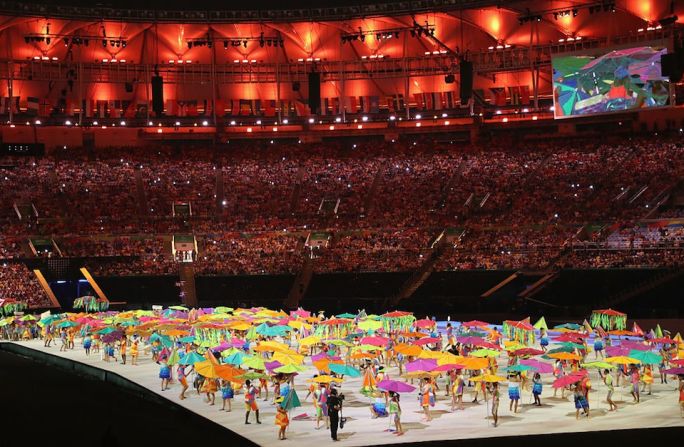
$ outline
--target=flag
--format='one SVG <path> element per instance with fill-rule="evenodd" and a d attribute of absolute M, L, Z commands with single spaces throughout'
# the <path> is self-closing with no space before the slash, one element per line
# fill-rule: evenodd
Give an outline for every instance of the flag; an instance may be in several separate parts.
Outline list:
<path fill-rule="evenodd" d="M 440 110 L 443 108 L 442 103 L 442 93 L 440 92 L 434 92 L 430 95 L 432 95 L 432 99 L 433 105 L 434 110 Z"/>
<path fill-rule="evenodd" d="M 320 101 L 320 113 L 321 115 L 325 115 L 328 114 L 329 106 L 329 99 L 327 98 L 321 98 Z"/>
<path fill-rule="evenodd" d="M 521 86 L 520 87 L 520 103 L 523 105 L 529 105 L 530 103 L 530 93 L 529 86 L 527 85 L 523 85 Z"/>
<path fill-rule="evenodd" d="M 356 97 L 352 96 L 348 96 L 344 98 L 344 102 L 345 100 L 344 107 L 347 113 L 349 113 L 353 114 L 357 113 L 357 101 Z"/>
<path fill-rule="evenodd" d="M 444 100 L 444 105 L 445 109 L 452 109 L 456 107 L 456 96 L 455 92 L 451 91 L 446 91 L 448 92 L 444 92 L 443 96 Z"/>
<path fill-rule="evenodd" d="M 230 115 L 234 116 L 239 115 L 240 111 L 240 101 L 236 99 L 232 99 L 230 102 Z"/>
<path fill-rule="evenodd" d="M 492 87 L 490 89 L 493 95 L 492 105 L 502 106 L 506 106 L 506 92 L 504 87 Z"/>
<path fill-rule="evenodd" d="M 486 104 L 485 99 L 485 93 L 484 89 L 473 89 L 472 93 L 473 93 L 474 102 L 477 104 L 481 105 L 485 105 Z M 467 104 L 461 104 L 461 108 L 467 106 Z"/>
<path fill-rule="evenodd" d="M 75 102 L 72 100 L 67 98 L 65 102 L 64 114 L 67 116 L 74 116 L 75 114 Z"/>
<path fill-rule="evenodd" d="M 3 97 L 0 101 L 0 113 L 7 114 L 11 111 L 14 113 L 18 113 L 19 109 L 19 97 Z"/>
<path fill-rule="evenodd" d="M 298 100 L 295 100 L 295 108 L 297 116 L 308 116 L 312 113 L 310 113 L 310 109 L 308 105 L 302 101 Z"/>
<path fill-rule="evenodd" d="M 423 95 L 422 93 L 414 93 L 413 95 L 416 102 L 416 108 L 420 110 L 424 110 L 425 108 L 425 104 L 424 100 Z"/>
<path fill-rule="evenodd" d="M 52 112 L 53 108 L 51 101 L 49 99 L 45 98 L 46 99 L 41 100 L 39 113 L 40 115 L 45 117 L 49 116 Z"/>
<path fill-rule="evenodd" d="M 253 114 L 252 103 L 250 100 L 240 99 L 239 102 L 239 114 L 242 115 L 251 115 Z"/>
<path fill-rule="evenodd" d="M 27 114 L 30 115 L 34 116 L 38 115 L 39 111 L 40 102 L 38 98 L 36 97 L 27 97 Z"/>
<path fill-rule="evenodd" d="M 519 105 L 521 104 L 521 100 L 520 87 L 518 86 L 512 86 L 510 87 L 509 88 L 509 92 L 511 100 L 511 104 L 514 105 Z"/>
<path fill-rule="evenodd" d="M 104 118 L 108 116 L 108 102 L 105 100 L 97 100 L 96 103 L 96 107 L 97 117 L 102 118 Z"/>
<path fill-rule="evenodd" d="M 371 96 L 367 98 L 369 99 L 369 105 L 370 113 L 378 113 L 379 111 L 380 96 Z"/>
<path fill-rule="evenodd" d="M 135 117 L 138 118 L 146 118 L 148 113 L 148 103 L 146 102 L 138 102 L 135 107 Z"/>
<path fill-rule="evenodd" d="M 276 112 L 276 101 L 274 100 L 265 100 L 264 103 L 264 116 L 271 117 L 275 116 Z"/>
<path fill-rule="evenodd" d="M 185 101 L 185 107 L 186 109 L 185 116 L 198 116 L 198 101 L 196 100 L 187 100 L 189 101 Z"/>
<path fill-rule="evenodd" d="M 124 101 L 124 117 L 129 119 L 134 118 L 136 118 L 137 110 L 137 104 L 132 101 Z"/>
<path fill-rule="evenodd" d="M 214 102 L 214 110 L 217 117 L 224 117 L 226 114 L 226 105 L 223 100 L 217 98 Z"/>
<path fill-rule="evenodd" d="M 342 112 L 340 105 L 341 105 L 339 97 L 332 97 L 334 98 L 330 98 L 331 107 L 332 109 L 331 113 L 334 114 L 341 114 Z"/>
<path fill-rule="evenodd" d="M 120 116 L 120 105 L 119 101 L 115 100 L 111 100 L 108 102 L 109 112 L 109 117 L 112 118 L 119 118 Z"/>

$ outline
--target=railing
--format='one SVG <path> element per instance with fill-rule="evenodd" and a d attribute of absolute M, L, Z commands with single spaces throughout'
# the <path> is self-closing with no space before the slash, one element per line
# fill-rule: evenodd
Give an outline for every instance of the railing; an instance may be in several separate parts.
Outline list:
<path fill-rule="evenodd" d="M 277 62 L 237 62 L 209 64 L 204 63 L 176 64 L 163 63 L 157 64 L 87 62 L 75 63 L 41 60 L 2 60 L 0 64 L 8 66 L 0 71 L 0 79 L 66 82 L 69 72 L 78 73 L 79 82 L 90 83 L 117 83 L 148 84 L 151 76 L 157 70 L 167 84 L 194 84 L 275 83 L 306 82 L 313 63 L 321 74 L 321 82 L 349 80 L 382 79 L 452 74 L 458 72 L 459 58 L 455 55 L 447 53 L 436 55 L 395 58 L 388 57 L 362 60 L 301 62 L 297 61 Z M 611 38 L 583 39 L 560 43 L 550 43 L 529 48 L 515 47 L 498 50 L 483 50 L 470 53 L 469 57 L 473 62 L 474 71 L 481 74 L 527 70 L 550 65 L 552 55 L 635 44 L 666 44 L 672 36 L 672 29 L 661 29 Z"/>
<path fill-rule="evenodd" d="M 60 6 L 45 0 L 43 4 L 35 4 L 12 1 L 0 1 L 0 13 L 8 15 L 44 17 L 49 18 L 111 20 L 133 22 L 188 23 L 285 22 L 312 21 L 329 21 L 392 15 L 406 15 L 428 12 L 454 10 L 496 5 L 501 7 L 504 2 L 495 0 L 420 0 L 377 3 L 371 2 L 361 5 L 311 8 L 270 9 L 196 10 L 167 10 L 131 9 L 100 7 Z"/>

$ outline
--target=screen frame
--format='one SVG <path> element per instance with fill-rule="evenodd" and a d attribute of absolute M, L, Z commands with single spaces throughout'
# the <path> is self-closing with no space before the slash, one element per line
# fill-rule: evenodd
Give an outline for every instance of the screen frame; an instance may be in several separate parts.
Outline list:
<path fill-rule="evenodd" d="M 555 57 L 590 56 L 599 56 L 607 54 L 612 51 L 643 47 L 651 47 L 667 49 L 667 54 L 672 53 L 672 44 L 671 39 L 659 39 L 657 40 L 648 40 L 641 42 L 633 42 L 612 46 L 609 48 L 590 48 L 567 52 L 557 53 L 551 57 L 551 69 L 550 76 L 551 82 L 554 120 L 560 120 L 582 118 L 588 118 L 596 116 L 614 115 L 618 114 L 633 113 L 656 110 L 661 110 L 674 107 L 673 102 L 673 86 L 668 77 L 669 87 L 668 104 L 661 106 L 627 109 L 576 115 L 556 116 L 556 107 L 555 86 L 553 71 L 553 62 Z"/>

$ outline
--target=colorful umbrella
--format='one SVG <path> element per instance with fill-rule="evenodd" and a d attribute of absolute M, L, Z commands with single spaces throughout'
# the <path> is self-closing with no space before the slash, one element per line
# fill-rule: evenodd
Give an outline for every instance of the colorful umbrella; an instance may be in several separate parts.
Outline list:
<path fill-rule="evenodd" d="M 342 365 L 344 364 L 339 364 L 331 363 L 328 368 L 334 373 L 351 377 L 359 377 L 362 375 L 359 370 L 350 366 Z"/>
<path fill-rule="evenodd" d="M 405 382 L 396 381 L 388 379 L 385 379 L 377 383 L 377 388 L 387 391 L 390 391 L 398 393 L 412 392 L 417 388 Z"/>

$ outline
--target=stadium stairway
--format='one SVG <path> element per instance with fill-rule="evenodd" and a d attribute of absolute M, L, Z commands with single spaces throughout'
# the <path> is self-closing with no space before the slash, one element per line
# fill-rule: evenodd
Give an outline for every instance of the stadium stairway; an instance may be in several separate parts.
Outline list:
<path fill-rule="evenodd" d="M 216 169 L 215 188 L 215 205 L 216 215 L 219 216 L 223 213 L 224 206 L 223 201 L 225 199 L 224 184 L 224 178 L 222 166 L 219 164 Z"/>
<path fill-rule="evenodd" d="M 182 300 L 183 304 L 189 307 L 198 307 L 198 300 L 196 290 L 194 266 L 192 262 L 180 262 L 179 266 L 180 286 L 182 294 Z"/>
<path fill-rule="evenodd" d="M 310 252 L 305 254 L 302 269 L 298 272 L 288 295 L 284 303 L 285 309 L 297 309 L 301 301 L 305 295 L 313 276 L 314 258 Z M 304 250 L 309 250 L 305 246 Z"/>
<path fill-rule="evenodd" d="M 34 269 L 33 272 L 36 279 L 45 293 L 49 299 L 51 303 L 51 308 L 62 308 L 59 302 L 42 273 L 39 269 Z"/>
<path fill-rule="evenodd" d="M 365 197 L 363 203 L 363 208 L 359 210 L 359 214 L 365 216 L 369 215 L 371 211 L 377 192 L 382 181 L 382 178 L 387 168 L 386 164 L 381 164 Z"/>
<path fill-rule="evenodd" d="M 300 167 L 297 173 L 296 181 L 290 198 L 290 210 L 292 214 L 296 214 L 299 203 L 303 186 L 302 186 L 304 175 L 304 171 Z"/>
<path fill-rule="evenodd" d="M 143 178 L 142 173 L 142 169 L 138 166 L 135 171 L 135 175 L 136 197 L 138 208 L 140 215 L 145 215 L 148 209 Z"/>
<path fill-rule="evenodd" d="M 609 308 L 618 306 L 631 299 L 639 296 L 658 287 L 670 282 L 684 275 L 684 269 L 680 268 L 674 268 L 659 273 L 653 277 L 649 277 L 642 281 L 605 299 L 600 305 L 600 308 Z"/>
<path fill-rule="evenodd" d="M 416 291 L 430 276 L 438 263 L 445 254 L 449 252 L 449 247 L 454 247 L 443 239 L 438 244 L 434 246 L 431 253 L 418 269 L 414 271 L 408 279 L 404 283 L 397 294 L 385 300 L 385 308 L 388 309 L 397 307 L 402 300 L 410 298 Z"/>

